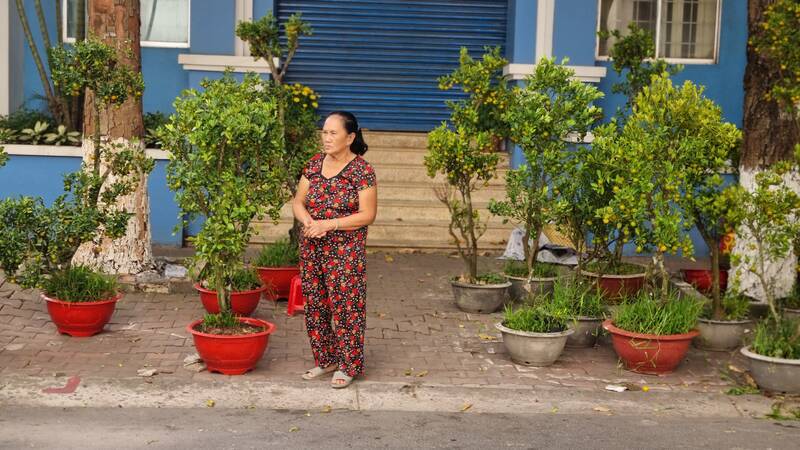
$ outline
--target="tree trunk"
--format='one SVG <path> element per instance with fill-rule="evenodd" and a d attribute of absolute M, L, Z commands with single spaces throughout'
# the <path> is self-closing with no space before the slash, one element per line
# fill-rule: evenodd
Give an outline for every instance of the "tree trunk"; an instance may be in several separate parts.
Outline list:
<path fill-rule="evenodd" d="M 766 95 L 779 78 L 780 74 L 775 62 L 767 60 L 748 45 L 747 52 L 747 63 L 744 80 L 745 95 L 744 102 L 743 133 L 743 146 L 740 164 L 740 184 L 748 190 L 753 190 L 756 173 L 778 161 L 791 159 L 795 143 L 800 142 L 800 128 L 794 118 L 779 106 L 777 102 L 766 99 Z M 775 292 L 780 295 L 786 295 L 791 286 L 786 289 L 784 280 L 793 279 L 796 256 L 792 254 L 783 261 L 769 266 L 768 271 L 781 281 Z M 767 7 L 775 0 L 748 0 L 748 29 L 750 37 L 759 32 L 759 26 Z M 744 270 L 740 271 L 734 266 L 731 273 L 740 272 L 740 292 L 764 302 L 765 295 L 754 275 Z M 751 253 L 752 241 L 737 229 L 737 237 L 733 252 L 740 254 Z M 796 177 L 786 177 L 788 183 L 795 191 L 800 192 L 800 183 Z"/>
<path fill-rule="evenodd" d="M 149 204 L 147 192 L 147 178 L 143 177 L 134 193 L 119 199 L 118 204 L 133 214 L 129 222 L 126 234 L 121 238 L 114 240 L 106 238 L 99 242 L 84 244 L 77 252 L 73 262 L 91 266 L 109 273 L 126 274 L 136 274 L 153 267 L 149 215 Z M 90 33 L 117 49 L 119 61 L 137 71 L 141 71 L 140 40 L 140 0 L 94 0 L 88 2 L 88 20 Z M 93 94 L 87 91 L 84 110 L 84 136 L 92 136 L 97 126 L 108 141 L 125 142 L 135 139 L 139 140 L 143 152 L 144 148 L 141 138 L 144 134 L 141 98 L 131 98 L 119 107 L 113 107 L 101 113 L 98 124 L 92 114 Z M 90 139 L 83 139 L 84 159 L 93 154 L 93 144 Z"/>

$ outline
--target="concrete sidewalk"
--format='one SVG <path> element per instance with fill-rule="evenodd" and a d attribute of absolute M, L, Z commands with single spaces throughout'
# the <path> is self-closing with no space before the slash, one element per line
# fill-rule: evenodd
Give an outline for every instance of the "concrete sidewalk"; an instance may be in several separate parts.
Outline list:
<path fill-rule="evenodd" d="M 555 410 L 590 413 L 616 412 L 732 416 L 765 414 L 773 400 L 759 396 L 731 397 L 723 393 L 735 384 L 726 376 L 746 367 L 737 354 L 706 352 L 693 349 L 676 373 L 664 376 L 644 376 L 621 370 L 610 344 L 588 349 L 567 349 L 555 365 L 543 369 L 512 364 L 493 325 L 501 320 L 500 314 L 476 315 L 460 312 L 453 303 L 448 278 L 461 270 L 461 259 L 439 254 L 374 253 L 368 256 L 368 308 L 365 375 L 349 390 L 335 391 L 324 381 L 303 382 L 298 376 L 313 364 L 301 314 L 288 318 L 285 302 L 262 302 L 254 315 L 276 324 L 277 330 L 270 338 L 268 351 L 253 372 L 235 378 L 196 370 L 198 365 L 184 367 L 184 359 L 195 352 L 186 325 L 204 314 L 197 295 L 126 294 L 104 332 L 89 339 L 57 335 L 42 302 L 33 294 L 6 282 L 0 286 L 0 404 L 115 406 L 127 402 L 137 405 L 200 406 L 213 399 L 221 406 L 245 407 L 252 403 L 263 407 L 305 409 L 328 406 L 355 409 L 450 411 L 465 408 L 488 412 L 551 412 Z M 628 392 L 614 393 L 603 389 L 608 384 L 628 385 Z M 158 373 L 150 378 L 136 375 L 139 369 L 156 369 Z M 481 258 L 483 267 L 499 266 L 501 262 L 491 258 Z M 43 393 L 43 389 L 56 387 L 72 393 Z"/>

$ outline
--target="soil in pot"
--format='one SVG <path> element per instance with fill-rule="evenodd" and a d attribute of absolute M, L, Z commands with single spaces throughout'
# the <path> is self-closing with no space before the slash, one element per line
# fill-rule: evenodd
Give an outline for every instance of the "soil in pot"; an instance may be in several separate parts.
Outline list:
<path fill-rule="evenodd" d="M 101 332 L 112 316 L 117 302 L 123 297 L 121 293 L 107 300 L 91 302 L 68 302 L 52 298 L 42 294 L 41 296 L 46 302 L 48 312 L 59 333 L 65 334 L 75 337 L 89 337 Z"/>
<path fill-rule="evenodd" d="M 692 339 L 699 335 L 698 330 L 693 330 L 688 333 L 662 336 L 630 332 L 619 328 L 613 325 L 612 320 L 608 319 L 603 323 L 603 327 L 611 334 L 613 347 L 626 369 L 638 373 L 659 375 L 673 372 L 684 358 L 688 350 Z"/>
<path fill-rule="evenodd" d="M 493 313 L 503 306 L 508 298 L 508 289 L 511 285 L 510 281 L 500 284 L 472 284 L 452 279 L 451 283 L 456 305 L 460 310 L 470 313 Z"/>
<path fill-rule="evenodd" d="M 250 332 L 246 334 L 230 334 L 227 330 L 221 332 L 224 334 L 213 334 L 201 331 L 203 320 L 195 321 L 188 325 L 187 330 L 193 337 L 194 343 L 199 355 L 206 365 L 209 372 L 216 372 L 228 375 L 239 375 L 253 369 L 261 358 L 267 348 L 269 336 L 275 329 L 274 324 L 258 319 L 239 317 L 241 328 L 235 328 L 239 331 Z M 208 331 L 216 331 L 213 327 Z"/>
<path fill-rule="evenodd" d="M 232 292 L 230 296 L 231 309 L 234 314 L 241 316 L 249 316 L 255 311 L 261 298 L 262 294 L 266 292 L 268 288 L 265 285 L 260 288 L 246 291 L 236 292 Z M 204 288 L 199 284 L 195 284 L 195 288 L 200 294 L 201 301 L 206 311 L 211 314 L 216 314 L 220 313 L 217 292 Z"/>

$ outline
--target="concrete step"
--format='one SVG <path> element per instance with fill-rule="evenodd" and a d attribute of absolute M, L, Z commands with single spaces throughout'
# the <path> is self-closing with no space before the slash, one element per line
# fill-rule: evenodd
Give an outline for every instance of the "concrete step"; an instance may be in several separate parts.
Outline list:
<path fill-rule="evenodd" d="M 368 130 L 363 132 L 364 139 L 370 149 L 379 147 L 410 148 L 419 148 L 423 149 L 427 147 L 427 133 L 399 132 L 390 132 L 370 131 Z"/>
<path fill-rule="evenodd" d="M 381 147 L 376 148 L 370 147 L 369 151 L 363 157 L 372 164 L 412 164 L 422 166 L 424 165 L 424 158 L 428 151 L 424 148 Z M 498 166 L 501 168 L 507 168 L 509 164 L 509 159 L 507 153 L 499 153 L 500 160 Z"/>
<path fill-rule="evenodd" d="M 447 221 L 394 221 L 377 220 L 374 224 L 369 227 L 368 240 L 368 246 L 372 247 L 417 248 L 452 250 L 456 249 L 449 234 Z M 256 243 L 272 242 L 286 236 L 291 225 L 291 219 L 281 218 L 277 224 L 260 222 L 254 224 L 255 234 L 251 242 Z M 478 241 L 480 250 L 499 249 L 504 249 L 513 226 L 499 223 L 490 223 L 485 233 Z"/>
<path fill-rule="evenodd" d="M 418 183 L 432 180 L 428 175 L 425 167 L 421 165 L 405 164 L 380 164 L 373 164 L 379 184 L 383 182 L 409 182 Z M 495 178 L 489 181 L 488 185 L 504 185 L 506 173 L 508 169 L 506 168 L 499 168 L 496 173 Z M 433 181 L 436 182 L 445 182 L 445 177 L 441 174 L 437 174 Z"/>
<path fill-rule="evenodd" d="M 388 200 L 414 200 L 435 202 L 445 208 L 439 201 L 434 190 L 436 185 L 433 181 L 415 183 L 411 182 L 385 182 L 379 180 L 379 186 L 378 191 L 379 203 Z M 487 202 L 491 199 L 501 200 L 505 199 L 505 185 L 494 184 L 483 187 L 472 193 L 473 200 L 477 202 Z"/>
<path fill-rule="evenodd" d="M 430 220 L 437 221 L 448 221 L 450 217 L 449 211 L 445 205 L 438 201 L 397 199 L 395 200 L 381 200 L 378 205 L 377 218 L 386 221 L 403 221 L 407 220 L 424 221 Z M 494 216 L 487 210 L 488 202 L 474 201 L 473 205 L 479 211 L 480 217 L 485 221 L 488 217 L 489 223 L 501 222 L 502 218 Z M 281 217 L 288 219 L 293 217 L 292 209 L 290 204 L 285 204 L 281 211 Z"/>

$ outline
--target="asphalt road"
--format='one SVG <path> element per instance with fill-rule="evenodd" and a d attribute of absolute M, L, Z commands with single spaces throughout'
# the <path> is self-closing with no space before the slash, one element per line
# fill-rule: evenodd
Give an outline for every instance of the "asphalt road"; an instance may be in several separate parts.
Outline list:
<path fill-rule="evenodd" d="M 795 449 L 800 448 L 800 421 L 778 422 L 764 419 L 652 418 L 611 415 L 519 414 L 480 414 L 468 411 L 455 413 L 320 411 L 281 411 L 250 409 L 191 408 L 177 409 L 137 408 L 92 408 L 2 407 L 0 411 L 0 449 L 40 448 L 67 449 L 153 449 L 176 448 L 209 449 L 290 448 L 304 449 L 351 448 L 543 448 L 614 448 Z"/>

